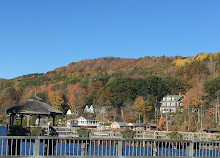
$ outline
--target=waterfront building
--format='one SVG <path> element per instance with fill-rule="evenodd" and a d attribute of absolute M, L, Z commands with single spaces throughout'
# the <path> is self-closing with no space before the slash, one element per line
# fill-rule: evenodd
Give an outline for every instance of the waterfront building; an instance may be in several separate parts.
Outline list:
<path fill-rule="evenodd" d="M 145 130 L 149 131 L 153 130 L 157 130 L 157 124 L 153 123 L 147 123 L 143 125 L 144 129 Z"/>
<path fill-rule="evenodd" d="M 128 123 L 126 126 L 130 128 L 132 130 L 142 130 L 143 128 L 143 124 L 141 123 Z"/>
<path fill-rule="evenodd" d="M 79 127 L 78 124 L 78 123 L 77 119 L 68 119 L 67 122 L 67 127 Z"/>
<path fill-rule="evenodd" d="M 126 128 L 127 127 L 127 123 L 125 122 L 113 122 L 110 126 L 111 129 L 117 129 Z"/>
<path fill-rule="evenodd" d="M 202 130 L 205 131 L 207 133 L 220 133 L 220 129 L 204 129 L 206 130 Z"/>
<path fill-rule="evenodd" d="M 78 126 L 92 127 L 96 127 L 100 125 L 99 122 L 100 121 L 98 121 L 93 117 L 81 117 L 83 116 L 79 117 L 77 120 L 78 122 Z"/>
<path fill-rule="evenodd" d="M 80 117 L 76 119 L 71 119 L 67 120 L 67 127 L 96 127 L 100 126 L 99 120 L 98 122 L 94 117 L 81 117 L 83 116 Z"/>

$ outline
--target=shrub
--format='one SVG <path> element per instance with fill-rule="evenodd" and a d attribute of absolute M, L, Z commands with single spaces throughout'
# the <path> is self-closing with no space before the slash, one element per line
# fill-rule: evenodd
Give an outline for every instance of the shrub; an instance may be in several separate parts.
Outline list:
<path fill-rule="evenodd" d="M 77 130 L 77 133 L 79 137 L 89 137 L 90 130 L 85 128 L 81 128 Z"/>
<path fill-rule="evenodd" d="M 26 129 L 19 125 L 14 125 L 9 127 L 9 129 L 8 133 L 9 131 L 8 135 L 13 136 L 27 136 L 28 132 L 27 129 Z"/>
<path fill-rule="evenodd" d="M 217 135 L 216 138 L 218 140 L 220 140 L 220 135 Z"/>
<path fill-rule="evenodd" d="M 33 136 L 42 136 L 46 133 L 45 132 L 41 127 L 32 127 L 30 130 L 30 135 Z"/>
<path fill-rule="evenodd" d="M 181 140 L 182 139 L 182 135 L 180 133 L 176 132 L 170 132 L 172 133 L 168 133 L 167 136 L 169 139 L 174 140 Z"/>
<path fill-rule="evenodd" d="M 133 138 L 135 134 L 135 131 L 133 131 L 129 129 L 124 129 L 126 130 L 123 130 L 120 132 L 122 136 L 122 138 Z"/>

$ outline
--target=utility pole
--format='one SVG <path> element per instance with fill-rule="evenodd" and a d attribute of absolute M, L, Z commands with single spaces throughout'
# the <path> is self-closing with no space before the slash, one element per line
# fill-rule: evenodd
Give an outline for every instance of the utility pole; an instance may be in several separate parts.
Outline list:
<path fill-rule="evenodd" d="M 139 124 L 140 122 L 140 113 L 139 115 Z"/>
<path fill-rule="evenodd" d="M 167 111 L 167 107 L 166 110 L 166 130 L 169 131 L 168 126 L 168 120 Z"/>
<path fill-rule="evenodd" d="M 220 104 L 219 101 L 219 95 L 217 93 L 217 97 L 218 107 L 216 114 L 217 115 L 218 114 L 219 115 L 219 119 L 220 121 L 220 115 L 217 113 L 219 113 L 219 108 Z M 220 122 L 219 122 L 219 123 L 220 123 Z"/>
<path fill-rule="evenodd" d="M 202 107 L 203 105 L 201 103 L 201 116 L 200 114 L 201 118 L 200 117 L 201 121 L 201 128 L 200 126 L 202 132 L 203 127 L 203 108 Z"/>
<path fill-rule="evenodd" d="M 216 103 L 216 124 L 218 124 L 218 108 Z"/>
<path fill-rule="evenodd" d="M 155 109 L 155 121 L 157 124 L 157 108 L 156 110 L 157 107 L 156 106 L 157 102 L 157 98 L 155 98 L 155 105 L 154 103 Z"/>
<path fill-rule="evenodd" d="M 188 104 L 188 133 L 189 131 L 190 120 L 189 107 L 189 102 Z"/>

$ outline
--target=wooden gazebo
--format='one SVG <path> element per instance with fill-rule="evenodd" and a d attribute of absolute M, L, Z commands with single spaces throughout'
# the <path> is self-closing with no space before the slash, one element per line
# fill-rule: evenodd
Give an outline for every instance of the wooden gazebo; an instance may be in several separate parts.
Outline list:
<path fill-rule="evenodd" d="M 26 102 L 20 104 L 6 110 L 6 115 L 7 113 L 10 117 L 10 126 L 14 124 L 14 117 L 15 115 L 19 115 L 21 120 L 21 126 L 22 124 L 22 120 L 25 115 L 36 115 L 38 118 L 40 123 L 40 118 L 43 116 L 47 116 L 47 117 L 51 116 L 53 119 L 53 127 L 55 124 L 55 116 L 57 115 L 61 115 L 62 113 L 62 112 L 46 103 L 40 98 L 36 96 L 32 98 L 27 100 Z"/>

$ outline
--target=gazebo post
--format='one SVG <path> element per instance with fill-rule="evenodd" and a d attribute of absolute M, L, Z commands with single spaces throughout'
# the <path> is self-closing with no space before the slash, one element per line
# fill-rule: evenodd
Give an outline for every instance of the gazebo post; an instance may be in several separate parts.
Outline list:
<path fill-rule="evenodd" d="M 53 121 L 53 126 L 55 126 L 55 115 L 52 115 Z"/>
<path fill-rule="evenodd" d="M 38 126 L 40 126 L 40 121 L 41 115 L 38 115 L 38 117 L 39 121 Z"/>
<path fill-rule="evenodd" d="M 29 127 L 29 120 L 30 116 L 28 115 L 26 115 L 27 119 L 27 127 Z"/>
<path fill-rule="evenodd" d="M 11 125 L 14 125 L 14 116 L 16 115 L 12 114 L 12 121 Z"/>
<path fill-rule="evenodd" d="M 48 116 L 46 114 L 46 126 L 48 126 Z"/>
<path fill-rule="evenodd" d="M 21 121 L 21 125 L 22 127 L 22 123 L 24 115 L 22 114 L 20 114 Z"/>
<path fill-rule="evenodd" d="M 11 127 L 11 114 L 9 114 L 9 124 Z"/>

